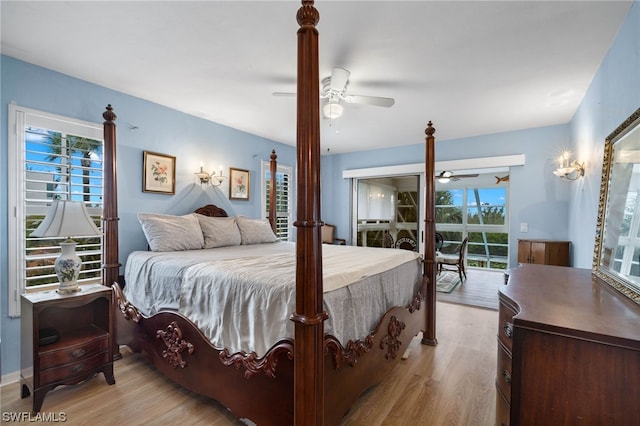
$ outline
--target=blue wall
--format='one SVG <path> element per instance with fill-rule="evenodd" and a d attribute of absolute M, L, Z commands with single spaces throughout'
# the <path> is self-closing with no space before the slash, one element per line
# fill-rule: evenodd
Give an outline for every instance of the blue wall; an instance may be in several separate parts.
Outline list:
<path fill-rule="evenodd" d="M 437 123 L 433 123 L 436 128 L 436 160 L 441 161 L 521 154 L 525 155 L 526 165 L 512 167 L 510 173 L 510 245 L 516 247 L 518 238 L 568 239 L 568 209 L 571 183 L 561 181 L 551 173 L 557 167 L 556 160 L 562 147 L 567 147 L 571 145 L 569 126 L 564 125 L 524 130 L 453 140 L 437 141 Z M 323 220 L 335 224 L 341 237 L 349 236 L 350 220 L 338 206 L 349 206 L 351 190 L 350 180 L 342 178 L 342 170 L 418 163 L 424 158 L 425 147 L 423 142 L 398 149 L 385 149 L 361 153 L 337 154 L 324 159 L 323 168 L 330 170 L 330 175 L 322 177 L 331 180 L 331 196 L 323 195 Z M 517 262 L 517 250 L 510 250 L 510 264 L 514 266 Z M 528 223 L 529 233 L 521 233 L 519 225 L 522 221 Z M 424 128 L 415 130 L 418 139 L 424 134 Z"/>
<path fill-rule="evenodd" d="M 572 266 L 591 269 L 603 154 L 604 139 L 608 135 L 640 106 L 640 2 L 636 1 L 632 7 L 573 119 L 565 125 L 524 130 L 452 140 L 438 141 L 436 124 L 436 161 L 517 154 L 526 154 L 526 164 L 521 167 L 513 167 L 510 176 L 510 246 L 514 248 L 518 238 L 544 238 L 568 240 L 572 242 Z M 424 111 L 424 123 L 416 123 L 416 144 L 396 149 L 387 149 L 330 156 L 323 159 L 323 182 L 332 182 L 324 187 L 331 187 L 331 194 L 323 193 L 323 220 L 337 225 L 339 234 L 343 237 L 349 236 L 350 218 L 342 213 L 350 202 L 350 182 L 342 178 L 342 170 L 417 163 L 424 157 L 424 129 L 431 113 Z M 551 173 L 557 166 L 557 156 L 565 148 L 571 148 L 579 161 L 585 161 L 586 170 L 584 179 L 573 182 L 562 182 Z M 509 256 L 511 267 L 517 264 L 517 250 L 512 249 Z M 529 232 L 525 234 L 520 232 L 520 222 L 529 223 Z"/>
<path fill-rule="evenodd" d="M 8 212 L 7 189 L 7 104 L 13 101 L 22 106 L 99 123 L 105 106 L 110 103 L 118 116 L 118 173 L 121 263 L 130 251 L 147 247 L 135 216 L 138 211 L 183 213 L 207 202 L 220 203 L 233 213 L 256 217 L 260 216 L 260 194 L 258 185 L 252 184 L 249 202 L 229 202 L 219 189 L 204 190 L 194 183 L 193 175 L 202 159 L 217 170 L 218 164 L 251 170 L 252 183 L 257 183 L 261 160 L 267 160 L 271 149 L 276 148 L 281 164 L 295 165 L 294 148 L 232 129 L 120 93 L 0 55 L 1 87 L 0 160 L 0 271 L 2 375 L 13 373 L 19 369 L 19 319 L 7 318 L 7 226 Z M 590 268 L 592 253 L 604 138 L 640 105 L 640 4 L 636 1 L 573 120 L 563 125 L 436 142 L 436 161 L 514 154 L 526 154 L 526 165 L 512 168 L 510 180 L 511 243 L 521 237 L 568 239 L 574 244 L 573 266 Z M 416 143 L 398 148 L 322 157 L 322 219 L 337 225 L 340 234 L 347 236 L 349 224 L 350 183 L 342 177 L 342 170 L 422 162 L 424 155 L 424 131 L 431 112 L 425 110 L 423 123 L 416 123 Z M 142 193 L 141 188 L 142 153 L 145 149 L 177 156 L 176 196 Z M 587 164 L 586 178 L 572 183 L 561 182 L 553 176 L 554 160 L 562 147 L 572 147 Z M 523 235 L 519 232 L 519 222 L 529 223 L 529 232 Z M 510 263 L 515 266 L 515 250 L 511 250 Z M 129 131 L 128 126 L 138 126 L 138 131 Z"/>
<path fill-rule="evenodd" d="M 8 134 L 7 130 L 8 104 L 13 101 L 19 106 L 102 124 L 102 115 L 107 104 L 112 104 L 117 115 L 117 146 L 119 229 L 119 251 L 121 265 L 125 262 L 128 254 L 134 250 L 146 250 L 146 241 L 136 217 L 137 212 L 151 212 L 181 214 L 208 203 L 214 203 L 228 210 L 230 214 L 261 217 L 260 169 L 262 160 L 268 161 L 272 149 L 276 149 L 280 164 L 294 166 L 295 148 L 233 129 L 121 93 L 4 56 L 0 56 L 1 85 L 0 206 L 0 245 L 1 349 L 2 375 L 19 370 L 19 319 L 8 318 L 7 288 L 8 276 L 8 259 L 7 232 L 8 228 L 7 167 Z M 172 196 L 142 192 L 142 163 L 144 150 L 176 156 L 176 193 Z M 249 201 L 228 201 L 227 181 L 219 188 L 209 187 L 205 189 L 195 182 L 194 172 L 198 171 L 201 161 L 212 170 L 218 170 L 220 163 L 227 169 L 233 167 L 250 170 L 251 180 Z M 138 127 L 135 131 L 128 130 L 132 126 Z"/>
<path fill-rule="evenodd" d="M 635 1 L 624 23 L 601 65 L 571 123 L 571 134 L 576 150 L 586 163 L 585 179 L 573 187 L 569 215 L 569 236 L 575 243 L 575 267 L 590 268 L 592 264 L 593 246 L 600 187 L 604 142 L 605 138 L 636 110 L 640 107 L 640 2 Z"/>

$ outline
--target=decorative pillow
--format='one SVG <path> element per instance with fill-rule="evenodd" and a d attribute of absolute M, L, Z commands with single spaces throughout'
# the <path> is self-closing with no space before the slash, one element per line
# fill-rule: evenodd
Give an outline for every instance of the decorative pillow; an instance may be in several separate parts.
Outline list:
<path fill-rule="evenodd" d="M 177 251 L 197 249 L 202 249 L 204 244 L 203 234 L 195 213 L 181 216 L 139 213 L 138 217 L 151 250 L 160 252 L 167 251 Z"/>
<path fill-rule="evenodd" d="M 241 244 L 241 235 L 236 222 L 236 218 L 232 217 L 210 217 L 199 214 L 196 214 L 198 220 L 204 237 L 204 248 L 211 248 L 227 246 L 236 246 Z"/>
<path fill-rule="evenodd" d="M 277 237 L 274 233 L 268 220 L 264 219 L 251 219 L 241 216 L 237 216 L 237 223 L 241 236 L 241 244 L 244 245 L 264 243 L 272 243 L 278 241 Z"/>

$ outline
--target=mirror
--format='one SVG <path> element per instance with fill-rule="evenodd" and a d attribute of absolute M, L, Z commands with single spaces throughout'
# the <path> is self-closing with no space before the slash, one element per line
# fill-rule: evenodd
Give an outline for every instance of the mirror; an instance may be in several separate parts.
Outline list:
<path fill-rule="evenodd" d="M 605 139 L 604 156 L 594 252 L 593 269 L 594 274 L 640 305 L 640 108 Z"/>

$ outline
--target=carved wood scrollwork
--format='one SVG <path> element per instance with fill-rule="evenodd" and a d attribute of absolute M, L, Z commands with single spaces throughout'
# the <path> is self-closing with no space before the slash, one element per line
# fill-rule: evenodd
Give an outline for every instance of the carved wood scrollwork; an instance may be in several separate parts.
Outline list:
<path fill-rule="evenodd" d="M 325 336 L 325 353 L 330 352 L 333 360 L 334 369 L 338 370 L 346 363 L 353 367 L 357 364 L 359 357 L 365 353 L 369 352 L 373 346 L 374 335 L 371 334 L 366 337 L 364 341 L 358 340 L 354 342 L 350 340 L 347 344 L 345 349 L 334 336 L 328 335 Z"/>
<path fill-rule="evenodd" d="M 255 352 L 247 353 L 243 351 L 232 354 L 225 348 L 219 353 L 219 357 L 223 364 L 229 366 L 233 365 L 236 369 L 245 368 L 244 376 L 247 380 L 259 372 L 263 372 L 268 378 L 276 378 L 276 370 L 279 356 L 283 353 L 291 360 L 293 359 L 293 342 L 286 340 L 280 342 L 274 347 L 263 357 L 259 358 Z"/>
<path fill-rule="evenodd" d="M 114 283 L 111 288 L 114 290 L 116 303 L 119 309 L 127 320 L 132 320 L 137 323 L 141 319 L 141 315 L 137 308 L 129 302 L 126 299 L 119 285 Z"/>
<path fill-rule="evenodd" d="M 388 334 L 381 340 L 380 344 L 380 348 L 383 349 L 387 346 L 387 352 L 385 355 L 385 359 L 395 359 L 400 348 L 402 343 L 398 338 L 406 326 L 404 322 L 399 321 L 395 316 L 391 316 L 388 328 Z"/>
<path fill-rule="evenodd" d="M 184 368 L 187 364 L 182 357 L 182 352 L 186 350 L 190 355 L 195 351 L 194 345 L 182 339 L 182 331 L 174 320 L 167 326 L 166 330 L 158 330 L 156 333 L 156 337 L 162 339 L 167 348 L 168 349 L 163 350 L 162 355 L 174 369 L 178 367 Z"/>

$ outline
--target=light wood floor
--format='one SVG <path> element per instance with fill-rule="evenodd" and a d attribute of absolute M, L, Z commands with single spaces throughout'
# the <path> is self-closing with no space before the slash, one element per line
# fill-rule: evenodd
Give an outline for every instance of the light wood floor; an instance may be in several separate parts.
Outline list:
<path fill-rule="evenodd" d="M 498 310 L 498 288 L 504 285 L 504 271 L 475 268 L 467 268 L 467 279 L 457 286 L 449 293 L 445 293 L 437 292 L 437 301 L 449 302 Z"/>
<path fill-rule="evenodd" d="M 342 424 L 351 426 L 400 425 L 493 425 L 495 417 L 496 334 L 498 319 L 497 311 L 439 302 L 437 306 L 437 346 L 422 346 L 417 337 L 411 344 L 408 359 L 401 361 L 391 376 L 365 394 L 345 417 Z M 102 373 L 78 386 L 58 388 L 46 395 L 42 413 L 65 413 L 67 425 L 110 425 L 114 424 L 141 425 L 242 425 L 214 401 L 195 395 L 173 384 L 154 371 L 141 356 L 123 351 L 124 357 L 115 364 L 116 385 L 108 387 Z M 19 383 L 2 386 L 0 404 L 2 413 L 31 411 L 31 398 L 21 399 Z"/>

